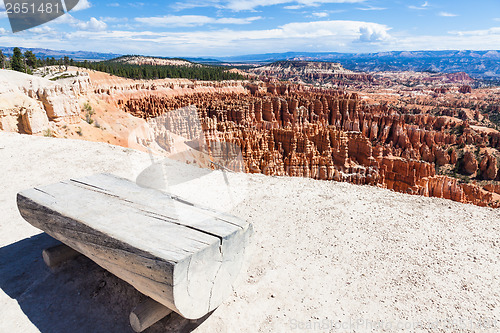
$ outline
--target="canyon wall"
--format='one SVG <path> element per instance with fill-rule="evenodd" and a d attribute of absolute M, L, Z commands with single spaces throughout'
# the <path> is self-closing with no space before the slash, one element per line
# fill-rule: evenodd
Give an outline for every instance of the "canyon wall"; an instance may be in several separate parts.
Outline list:
<path fill-rule="evenodd" d="M 340 91 L 309 88 L 299 85 L 269 85 L 267 92 L 260 89 L 249 89 L 250 93 L 197 93 L 189 95 L 168 97 L 152 95 L 120 101 L 120 106 L 132 115 L 146 119 L 154 118 L 179 108 L 195 104 L 206 142 L 228 142 L 240 145 L 244 161 L 244 171 L 269 175 L 307 177 L 316 179 L 342 181 L 366 185 L 374 185 L 405 193 L 444 198 L 483 206 L 500 207 L 500 196 L 495 185 L 485 186 L 436 173 L 437 167 L 473 164 L 468 152 L 458 148 L 468 145 L 500 150 L 500 136 L 498 132 L 478 133 L 472 130 L 466 122 L 459 124 L 447 117 L 434 116 L 427 114 L 403 114 L 384 106 L 369 106 L 356 95 Z M 473 156 L 475 163 L 468 171 L 480 171 L 484 179 L 500 180 L 496 158 L 490 154 L 479 161 Z M 189 130 L 185 122 L 178 122 L 173 128 L 176 133 L 185 133 L 189 139 Z"/>
<path fill-rule="evenodd" d="M 0 70 L 0 130 L 32 134 L 38 134 L 49 127 L 49 121 L 63 121 L 67 123 L 78 123 L 80 119 L 80 108 L 78 102 L 79 97 L 87 92 L 91 82 L 88 75 L 80 75 L 59 80 L 55 82 L 47 79 L 8 70 Z"/>
<path fill-rule="evenodd" d="M 444 198 L 478 205 L 500 207 L 500 175 L 499 168 L 500 132 L 468 124 L 470 117 L 456 118 L 458 107 L 449 109 L 455 113 L 440 115 L 425 113 L 403 107 L 395 107 L 388 103 L 371 103 L 353 93 L 298 84 L 270 83 L 241 81 L 207 82 L 176 79 L 137 81 L 114 77 L 104 73 L 89 71 L 73 72 L 69 69 L 66 78 L 54 81 L 21 73 L 3 70 L 0 79 L 0 130 L 34 134 L 40 134 L 52 129 L 51 135 L 101 141 L 137 148 L 145 148 L 150 138 L 145 131 L 154 130 L 159 149 L 171 152 L 183 137 L 182 147 L 205 147 L 207 154 L 189 153 L 190 158 L 204 158 L 204 166 L 212 165 L 207 155 L 217 158 L 223 166 L 233 170 L 270 175 L 306 177 L 323 180 L 331 180 L 378 186 L 406 193 Z M 161 118 L 181 108 L 195 105 L 196 110 L 173 118 Z M 95 112 L 94 119 L 86 119 L 81 107 L 84 102 L 91 105 Z M 239 153 L 243 161 L 230 161 Z M 145 129 L 133 131 L 137 126 Z M 220 146 L 222 141 L 230 145 Z"/>
<path fill-rule="evenodd" d="M 262 80 L 267 80 L 270 78 L 295 82 L 301 82 L 325 84 L 341 86 L 351 86 L 361 82 L 373 82 L 374 78 L 370 74 L 351 71 L 344 68 L 340 63 L 322 62 L 298 61 L 280 61 L 267 65 L 254 68 L 249 70 L 250 73 L 256 75 Z"/>

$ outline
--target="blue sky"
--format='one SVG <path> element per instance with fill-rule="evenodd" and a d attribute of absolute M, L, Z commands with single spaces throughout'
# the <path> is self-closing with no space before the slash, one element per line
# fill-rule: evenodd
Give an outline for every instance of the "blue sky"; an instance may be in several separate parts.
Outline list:
<path fill-rule="evenodd" d="M 167 56 L 216 56 L 295 51 L 304 52 L 373 52 L 397 50 L 441 50 L 445 49 L 500 50 L 500 0 L 465 1 L 461 0 L 399 0 L 224 0 L 146 1 L 142 2 L 81 0 L 74 10 L 52 22 L 20 33 L 12 33 L 3 4 L 0 0 L 0 46 L 42 47 L 43 48 Z"/>

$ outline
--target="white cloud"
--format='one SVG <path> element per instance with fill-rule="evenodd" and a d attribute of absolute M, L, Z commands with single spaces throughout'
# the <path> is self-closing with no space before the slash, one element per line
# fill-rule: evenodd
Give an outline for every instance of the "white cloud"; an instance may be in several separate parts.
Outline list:
<path fill-rule="evenodd" d="M 390 37 L 385 27 L 377 25 L 369 25 L 365 26 L 361 26 L 359 30 L 360 34 L 359 41 L 361 42 L 365 42 L 374 43 L 388 40 Z"/>
<path fill-rule="evenodd" d="M 346 41 L 360 40 L 365 41 L 375 41 L 376 38 L 371 36 L 376 36 L 380 40 L 389 38 L 387 31 L 391 29 L 387 26 L 375 23 L 358 21 L 334 20 L 329 20 L 328 21 L 302 22 L 285 24 L 277 29 L 267 30 L 267 33 L 272 32 L 272 34 L 283 38 L 326 38 L 333 37 L 345 40 Z"/>
<path fill-rule="evenodd" d="M 449 33 L 453 35 L 462 36 L 478 36 L 495 35 L 499 35 L 500 33 L 500 27 L 491 27 L 493 28 L 478 30 L 458 31 L 450 31 Z"/>
<path fill-rule="evenodd" d="M 441 12 L 437 15 L 444 17 L 455 17 L 459 15 L 451 13 L 447 12 L 443 12 L 445 11 Z"/>
<path fill-rule="evenodd" d="M 144 4 L 146 3 L 140 2 L 130 2 L 129 1 L 128 6 L 136 8 L 140 8 L 146 5 Z"/>
<path fill-rule="evenodd" d="M 208 24 L 248 24 L 254 21 L 263 18 L 259 16 L 243 18 L 214 18 L 206 16 L 198 15 L 180 15 L 182 16 L 166 15 L 168 16 L 153 17 L 149 17 L 135 18 L 135 21 L 148 25 L 158 27 L 189 27 L 200 26 Z"/>
<path fill-rule="evenodd" d="M 48 34 L 38 34 L 28 31 L 18 34 L 5 34 L 1 36 L 1 45 L 18 45 L 73 50 L 82 49 L 106 52 L 144 54 L 168 56 L 210 56 L 295 51 L 326 52 L 371 52 L 401 50 L 413 51 L 422 50 L 473 49 L 477 50 L 500 49 L 500 27 L 493 27 L 489 29 L 456 31 L 430 36 L 413 36 L 406 33 L 393 33 L 390 27 L 372 22 L 325 20 L 321 21 L 291 23 L 265 30 L 250 29 L 241 31 L 227 28 L 207 31 L 201 28 L 196 31 L 184 31 L 180 32 L 162 31 L 128 30 L 103 30 L 91 31 L 83 30 L 67 33 L 60 29 Z M 74 26 L 82 25 L 80 21 L 71 17 L 65 19 L 67 24 Z"/>
<path fill-rule="evenodd" d="M 248 24 L 256 20 L 259 20 L 263 18 L 260 16 L 254 16 L 256 17 L 240 18 L 224 18 L 216 19 L 214 23 L 221 24 Z"/>
<path fill-rule="evenodd" d="M 79 0 L 78 4 L 71 10 L 74 11 L 79 11 L 87 9 L 93 6 L 92 5 L 88 0 Z"/>
<path fill-rule="evenodd" d="M 312 15 L 320 18 L 328 17 L 330 15 L 326 12 L 313 12 Z"/>
<path fill-rule="evenodd" d="M 285 9 L 292 10 L 296 10 L 304 8 L 306 6 L 300 5 L 291 5 L 283 7 Z"/>
<path fill-rule="evenodd" d="M 111 22 L 113 18 L 103 18 L 98 19 L 94 17 L 90 17 L 89 21 L 84 21 L 77 19 L 68 13 L 57 18 L 42 27 L 50 27 L 52 30 L 52 25 L 57 25 L 66 24 L 78 29 L 82 30 L 97 31 L 102 31 L 107 29 L 107 25 L 105 21 L 107 19 L 109 19 Z"/>
<path fill-rule="evenodd" d="M 72 14 L 67 13 L 67 14 L 61 16 L 51 21 L 49 24 L 74 24 L 80 21 L 78 20 L 71 15 Z"/>
<path fill-rule="evenodd" d="M 348 51 L 365 52 L 370 51 L 375 43 L 388 43 L 390 39 L 389 35 L 384 35 L 381 31 L 387 31 L 391 28 L 376 23 L 356 21 L 315 21 L 313 22 L 299 22 L 286 24 L 273 29 L 236 31 L 231 29 L 207 30 L 175 32 L 131 31 L 120 30 L 90 31 L 81 30 L 68 33 L 60 31 L 55 35 L 43 35 L 27 34 L 23 36 L 14 36 L 10 38 L 2 38 L 4 45 L 24 45 L 29 44 L 33 47 L 40 47 L 72 50 L 76 48 L 81 49 L 96 50 L 103 52 L 150 54 L 167 56 L 226 55 L 249 53 L 282 52 L 293 50 L 322 51 Z"/>
<path fill-rule="evenodd" d="M 297 9 L 309 6 L 318 6 L 322 4 L 343 3 L 361 3 L 367 0 L 206 0 L 204 1 L 193 1 L 177 2 L 174 6 L 177 10 L 198 7 L 212 7 L 229 9 L 235 11 L 254 10 L 259 7 L 278 5 L 291 4 L 283 8 L 288 9 Z"/>
<path fill-rule="evenodd" d="M 387 8 L 380 7 L 368 6 L 366 7 L 361 7 L 357 8 L 358 10 L 367 11 L 376 11 L 387 10 Z"/>
<path fill-rule="evenodd" d="M 341 3 L 360 3 L 366 0 L 298 0 L 294 1 L 286 0 L 230 0 L 225 7 L 232 10 L 236 11 L 249 10 L 253 10 L 258 7 L 290 3 L 297 3 L 297 6 L 303 6 L 301 7 L 312 6 L 314 7 L 322 4 Z M 288 6 L 289 10 L 292 6 Z"/>
<path fill-rule="evenodd" d="M 33 28 L 29 30 L 31 33 L 40 34 L 54 33 L 55 31 L 54 29 L 49 26 L 45 25 L 41 25 L 43 26 L 40 26 Z"/>
<path fill-rule="evenodd" d="M 409 36 L 399 39 L 395 44 L 391 46 L 390 50 L 411 50 L 415 51 L 420 50 L 483 50 L 500 49 L 500 40 L 499 36 L 500 32 L 500 27 L 496 34 L 492 32 L 477 35 L 469 34 L 464 34 L 429 36 Z"/>
<path fill-rule="evenodd" d="M 82 30 L 99 31 L 103 31 L 107 29 L 107 25 L 104 21 L 100 21 L 94 17 L 90 17 L 92 18 L 88 21 L 84 22 L 85 21 L 79 21 L 73 24 L 76 27 Z"/>
<path fill-rule="evenodd" d="M 102 21 L 106 22 L 115 23 L 122 23 L 128 22 L 128 18 L 126 17 L 100 17 L 99 19 Z"/>
<path fill-rule="evenodd" d="M 5 5 L 3 0 L 0 0 L 0 19 L 5 18 L 8 16 L 6 11 L 5 10 Z"/>
<path fill-rule="evenodd" d="M 407 7 L 414 10 L 424 10 L 428 9 L 429 5 L 428 1 L 425 1 L 421 6 L 417 6 L 411 5 Z"/>

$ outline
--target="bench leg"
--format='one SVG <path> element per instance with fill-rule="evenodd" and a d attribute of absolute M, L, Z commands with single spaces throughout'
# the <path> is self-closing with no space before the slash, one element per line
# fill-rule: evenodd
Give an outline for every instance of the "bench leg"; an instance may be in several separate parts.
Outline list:
<path fill-rule="evenodd" d="M 75 258 L 81 254 L 70 247 L 64 244 L 60 245 L 56 246 L 43 250 L 42 255 L 45 263 L 48 267 L 52 268 L 57 266 L 62 263 Z"/>
<path fill-rule="evenodd" d="M 172 312 L 172 311 L 163 305 L 150 298 L 147 299 L 147 300 L 141 303 L 134 308 L 130 314 L 130 323 L 132 327 L 135 332 L 141 332 L 148 328 L 165 317 Z"/>

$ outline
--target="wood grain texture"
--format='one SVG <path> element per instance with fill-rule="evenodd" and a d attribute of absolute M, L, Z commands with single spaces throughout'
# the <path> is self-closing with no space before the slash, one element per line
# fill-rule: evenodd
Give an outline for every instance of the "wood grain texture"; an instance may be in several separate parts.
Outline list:
<path fill-rule="evenodd" d="M 231 291 L 233 283 L 241 267 L 252 230 L 251 225 L 239 218 L 198 206 L 160 191 L 142 188 L 131 181 L 107 174 L 101 174 L 79 179 L 74 179 L 21 192 L 17 196 L 19 211 L 28 222 L 88 257 L 101 266 L 132 285 L 139 291 L 188 319 L 200 318 L 220 305 Z"/>
<path fill-rule="evenodd" d="M 172 311 L 163 305 L 150 298 L 148 298 L 132 310 L 129 317 L 131 326 L 135 332 L 141 332 L 145 330 L 157 322 L 165 317 L 172 312 Z"/>
<path fill-rule="evenodd" d="M 81 254 L 70 247 L 64 244 L 59 245 L 42 250 L 42 256 L 44 261 L 47 266 L 52 268 L 57 266 L 65 262 L 75 258 Z"/>

